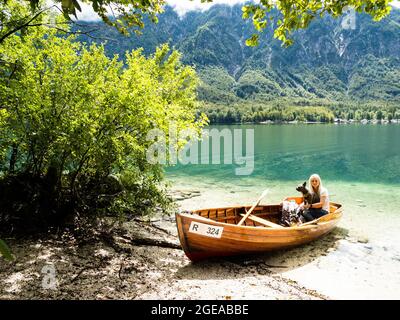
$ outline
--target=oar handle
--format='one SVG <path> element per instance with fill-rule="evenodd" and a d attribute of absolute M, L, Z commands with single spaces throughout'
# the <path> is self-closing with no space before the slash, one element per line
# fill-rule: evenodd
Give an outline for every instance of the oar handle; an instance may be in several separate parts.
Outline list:
<path fill-rule="evenodd" d="M 260 202 L 266 195 L 268 193 L 268 189 L 266 189 L 262 194 L 255 204 L 251 207 L 249 211 L 247 211 L 247 212 L 240 221 L 239 220 L 238 226 L 242 225 L 243 223 L 248 217 L 251 213 L 257 206 Z"/>

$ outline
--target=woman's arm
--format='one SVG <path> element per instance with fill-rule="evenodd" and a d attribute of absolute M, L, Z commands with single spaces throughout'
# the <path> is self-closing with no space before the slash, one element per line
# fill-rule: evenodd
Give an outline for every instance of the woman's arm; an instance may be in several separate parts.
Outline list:
<path fill-rule="evenodd" d="M 312 208 L 318 208 L 318 209 L 323 207 L 323 203 L 324 204 L 326 200 L 326 196 L 321 196 L 320 198 L 320 202 L 314 203 L 312 204 Z"/>

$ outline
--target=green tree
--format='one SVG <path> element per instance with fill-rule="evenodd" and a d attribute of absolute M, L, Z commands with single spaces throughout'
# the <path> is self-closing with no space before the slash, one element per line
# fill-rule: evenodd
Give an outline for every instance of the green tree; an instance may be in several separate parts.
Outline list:
<path fill-rule="evenodd" d="M 111 58 L 105 56 L 103 47 L 93 45 L 89 48 L 77 42 L 73 42 L 73 37 L 61 38 L 54 31 L 39 28 L 22 38 L 16 35 L 8 38 L 0 48 L 0 59 L 5 62 L 0 67 L 0 165 L 2 194 L 0 195 L 1 213 L 29 223 L 57 222 L 71 214 L 79 213 L 82 217 L 94 213 L 122 213 L 128 210 L 146 214 L 155 207 L 166 204 L 165 199 L 158 187 L 162 177 L 162 165 L 148 163 L 145 152 L 153 141 L 147 141 L 146 134 L 155 127 L 168 135 L 169 124 L 174 122 L 178 129 L 191 128 L 198 131 L 206 121 L 204 117 L 196 118 L 196 87 L 198 82 L 194 69 L 181 65 L 178 51 L 170 51 L 167 45 L 159 47 L 151 57 L 145 58 L 139 49 L 126 54 L 126 66 L 117 57 Z M 178 141 L 180 148 L 186 141 Z"/>
<path fill-rule="evenodd" d="M 157 21 L 157 14 L 161 13 L 166 2 L 165 0 L 81 0 L 82 3 L 90 4 L 92 8 L 106 24 L 116 27 L 121 33 L 127 33 L 127 28 L 131 27 L 136 28 L 135 31 L 144 27 L 143 17 L 148 16 L 155 24 Z M 81 8 L 77 0 L 55 0 L 55 3 L 61 4 L 62 11 L 65 17 L 69 18 L 71 15 L 76 17 L 77 11 L 81 11 Z M 28 0 L 34 8 L 40 0 L 38 0 Z M 110 13 L 114 17 L 110 18 Z"/>
<path fill-rule="evenodd" d="M 78 34 L 90 34 L 90 32 L 81 32 L 79 31 L 71 32 L 67 25 L 77 22 L 72 21 L 68 16 L 67 20 L 60 15 L 59 8 L 55 5 L 49 5 L 47 1 L 41 0 L 33 1 L 31 7 L 28 1 L 24 0 L 0 0 L 0 45 L 9 37 L 15 34 L 22 36 L 28 34 L 31 30 L 39 27 L 61 31 L 65 34 L 69 34 L 73 33 Z"/>
<path fill-rule="evenodd" d="M 380 20 L 390 12 L 390 8 L 389 3 L 393 0 L 344 0 L 340 1 L 334 0 L 327 1 L 313 0 L 261 0 L 258 4 L 251 3 L 243 6 L 243 18 L 248 19 L 252 19 L 255 29 L 259 32 L 263 31 L 270 23 L 274 31 L 274 36 L 279 39 L 286 45 L 291 45 L 290 33 L 295 30 L 300 29 L 307 28 L 314 19 L 327 15 L 338 17 L 342 15 L 348 7 L 352 7 L 358 12 L 364 12 L 370 15 L 376 20 Z M 128 27 L 133 27 L 144 28 L 143 16 L 148 15 L 153 22 L 157 22 L 157 14 L 161 13 L 166 2 L 165 0 L 82 0 L 83 3 L 91 4 L 92 8 L 106 23 L 114 26 L 123 33 L 126 33 Z M 56 0 L 56 3 L 61 4 L 61 10 L 66 17 L 69 18 L 81 10 L 79 3 L 75 0 Z M 259 34 L 255 33 L 246 41 L 247 45 L 253 46 L 258 44 Z M 40 0 L 24 0 L 31 4 L 32 10 L 36 10 L 44 3 Z M 110 19 L 108 15 L 108 10 L 113 7 L 112 11 L 114 18 Z M 212 2 L 212 0 L 201 0 L 201 2 Z M 277 24 L 273 24 L 272 21 L 277 21 Z M 133 10 L 128 10 L 129 6 Z"/>
<path fill-rule="evenodd" d="M 268 24 L 277 21 L 276 26 L 273 26 L 274 30 L 274 37 L 280 40 L 286 45 L 292 44 L 292 40 L 289 35 L 295 30 L 307 28 L 314 19 L 326 15 L 330 15 L 336 18 L 344 14 L 347 8 L 353 8 L 358 12 L 364 12 L 370 15 L 377 21 L 381 19 L 390 13 L 391 8 L 389 4 L 393 0 L 347 0 L 341 1 L 333 0 L 329 1 L 311 0 L 262 0 L 257 4 L 248 4 L 243 7 L 243 18 L 247 19 L 252 18 L 256 30 L 260 32 L 266 28 Z M 253 46 L 258 44 L 259 34 L 254 34 L 246 43 Z"/>

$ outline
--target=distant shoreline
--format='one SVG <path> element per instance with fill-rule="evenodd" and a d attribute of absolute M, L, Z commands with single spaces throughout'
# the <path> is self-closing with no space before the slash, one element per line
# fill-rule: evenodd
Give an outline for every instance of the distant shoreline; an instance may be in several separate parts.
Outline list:
<path fill-rule="evenodd" d="M 361 124 L 365 125 L 368 124 L 379 125 L 400 124 L 400 119 L 386 120 L 369 120 L 365 119 L 361 120 L 352 120 L 336 119 L 331 122 L 315 121 L 296 121 L 298 120 L 290 121 L 277 121 L 269 120 L 257 122 L 231 122 L 227 123 L 221 122 L 211 122 L 210 125 L 230 125 L 253 124 Z"/>
<path fill-rule="evenodd" d="M 257 123 L 264 124 L 352 124 L 356 123 L 363 124 L 400 124 L 400 119 L 386 120 L 369 120 L 365 119 L 361 120 L 355 120 L 335 119 L 335 120 L 331 122 L 315 121 L 296 121 L 298 120 L 290 121 L 273 121 L 269 120 L 260 122 Z"/>

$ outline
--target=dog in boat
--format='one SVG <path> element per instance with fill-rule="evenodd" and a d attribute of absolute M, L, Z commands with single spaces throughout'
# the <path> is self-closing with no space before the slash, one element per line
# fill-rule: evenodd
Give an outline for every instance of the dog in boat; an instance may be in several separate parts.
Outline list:
<path fill-rule="evenodd" d="M 304 199 L 304 203 L 307 204 L 311 204 L 312 202 L 312 196 L 306 186 L 306 182 L 302 183 L 304 184 L 301 184 L 297 187 L 296 188 L 297 191 L 302 193 Z"/>
<path fill-rule="evenodd" d="M 306 221 L 302 214 L 302 209 L 296 202 L 292 201 L 284 201 L 282 204 L 282 214 L 280 222 L 282 225 L 290 227 L 293 226 L 300 225 Z M 303 194 L 304 202 L 306 204 L 312 204 L 312 196 L 306 186 L 306 182 L 303 183 L 296 187 L 296 190 Z"/>

